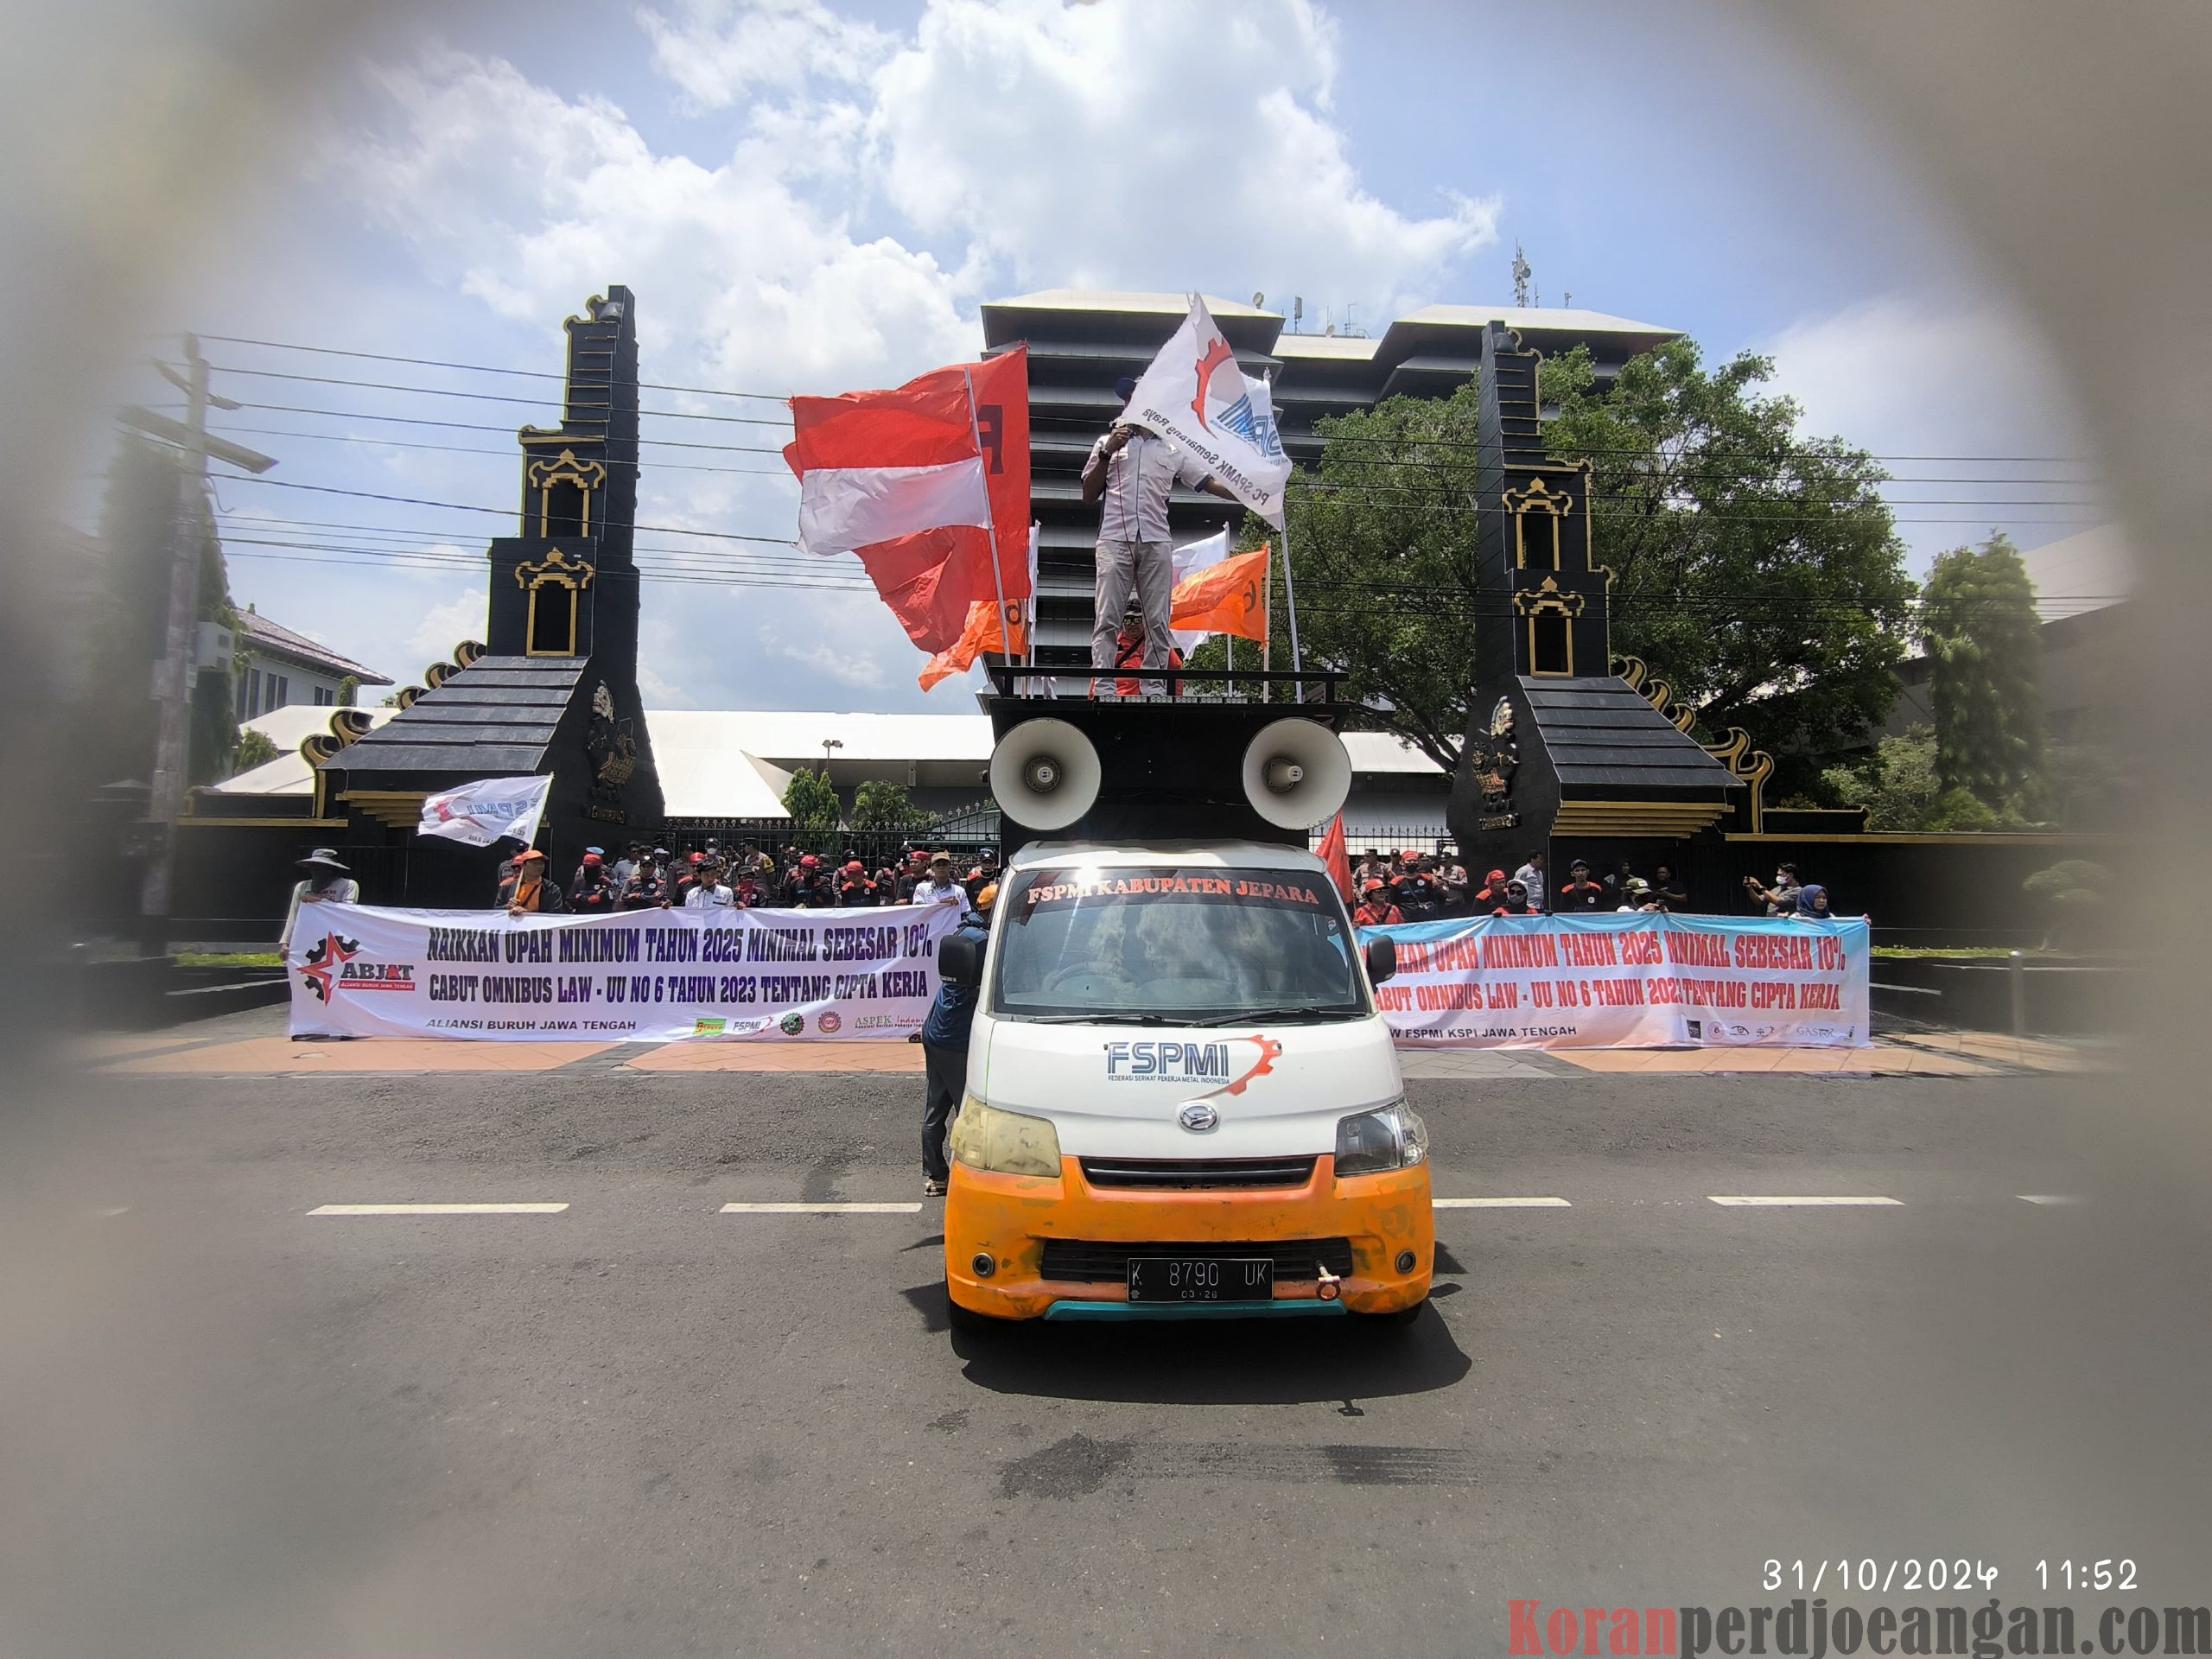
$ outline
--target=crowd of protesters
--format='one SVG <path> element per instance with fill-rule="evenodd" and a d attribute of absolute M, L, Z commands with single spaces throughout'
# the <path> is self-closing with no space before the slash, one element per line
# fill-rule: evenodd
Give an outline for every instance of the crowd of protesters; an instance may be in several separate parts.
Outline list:
<path fill-rule="evenodd" d="M 541 851 L 527 850 L 500 866 L 495 906 L 515 913 L 556 911 L 588 915 L 662 908 L 847 908 L 960 901 L 972 909 L 981 891 L 1000 879 L 999 861 L 992 848 L 968 855 L 912 846 L 874 866 L 859 857 L 825 856 L 790 844 L 774 851 L 747 842 L 726 848 L 710 839 L 702 850 L 679 854 L 652 842 L 632 842 L 616 857 L 601 847 L 588 848 L 566 884 L 555 880 Z M 1689 912 L 1695 909 L 1679 870 L 1661 861 L 1642 875 L 1624 858 L 1600 871 L 1583 858 L 1572 860 L 1557 885 L 1548 876 L 1542 849 L 1534 850 L 1510 876 L 1499 868 L 1477 879 L 1451 854 L 1370 849 L 1351 868 L 1356 924 L 1377 927 L 1449 918 L 1634 912 Z M 1744 878 L 1748 901 L 1769 916 L 1821 920 L 1833 913 L 1826 888 L 1801 883 L 1794 864 L 1782 863 L 1770 887 L 1756 877 Z"/>
<path fill-rule="evenodd" d="M 1605 913 L 1688 913 L 1696 910 L 1679 869 L 1665 862 L 1654 863 L 1648 876 L 1637 873 L 1629 859 L 1617 860 L 1601 873 L 1580 857 L 1568 863 L 1565 880 L 1554 887 L 1547 876 L 1545 854 L 1536 849 L 1510 877 L 1503 868 L 1492 869 L 1478 883 L 1450 855 L 1368 849 L 1352 870 L 1357 925 L 1380 926 L 1445 918 Z M 1783 863 L 1770 888 L 1755 877 L 1745 877 L 1745 893 L 1769 916 L 1821 920 L 1833 914 L 1826 888 L 1800 884 L 1794 864 Z"/>
<path fill-rule="evenodd" d="M 602 847 L 588 847 L 565 886 L 551 876 L 543 852 L 532 848 L 500 865 L 494 905 L 514 914 L 555 912 L 590 915 L 667 908 L 752 908 L 799 909 L 865 907 L 959 900 L 971 906 L 982 888 L 995 882 L 1000 870 L 995 849 L 961 858 L 949 851 L 912 847 L 874 868 L 859 857 L 828 858 L 791 844 L 775 853 L 747 842 L 725 849 L 711 839 L 702 850 L 679 854 L 652 842 L 632 842 L 614 857 Z"/>

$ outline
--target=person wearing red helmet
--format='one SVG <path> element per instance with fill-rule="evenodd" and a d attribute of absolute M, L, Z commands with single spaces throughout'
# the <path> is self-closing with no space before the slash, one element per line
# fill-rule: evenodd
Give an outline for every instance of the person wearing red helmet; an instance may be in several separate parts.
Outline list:
<path fill-rule="evenodd" d="M 1475 914 L 1493 913 L 1505 903 L 1507 879 L 1503 869 L 1493 869 L 1488 873 L 1483 888 L 1474 894 L 1471 904 Z"/>
<path fill-rule="evenodd" d="M 1362 893 L 1362 902 L 1354 914 L 1355 925 L 1360 927 L 1378 927 L 1402 924 L 1404 918 L 1397 906 L 1392 904 L 1384 881 L 1370 878 L 1364 885 Z"/>
<path fill-rule="evenodd" d="M 836 883 L 836 901 L 842 907 L 874 906 L 880 902 L 878 887 L 869 878 L 862 861 L 855 857 L 848 861 L 839 873 Z"/>
<path fill-rule="evenodd" d="M 787 887 L 786 903 L 791 908 L 823 908 L 836 902 L 818 855 L 808 852 L 800 856 L 790 876 Z"/>

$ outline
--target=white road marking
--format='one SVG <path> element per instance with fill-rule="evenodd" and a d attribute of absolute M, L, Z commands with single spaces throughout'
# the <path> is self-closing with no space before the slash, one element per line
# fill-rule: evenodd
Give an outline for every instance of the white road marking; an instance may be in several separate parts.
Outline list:
<path fill-rule="evenodd" d="M 1433 1198 L 1431 1205 L 1437 1209 L 1478 1209 L 1559 1208 L 1572 1207 L 1569 1201 L 1560 1196 L 1529 1197 Z"/>
<path fill-rule="evenodd" d="M 2077 1204 L 2082 1201 L 2075 1195 L 2036 1195 L 2022 1194 L 2018 1196 L 2022 1201 L 2038 1205 L 2067 1205 Z"/>
<path fill-rule="evenodd" d="M 1903 1201 L 1884 1196 L 1800 1195 L 1708 1195 L 1709 1201 L 1719 1205 L 1736 1207 L 1814 1207 L 1901 1206 Z"/>
<path fill-rule="evenodd" d="M 569 1207 L 567 1202 L 524 1202 L 518 1203 L 442 1203 L 334 1204 L 321 1205 L 307 1212 L 311 1217 L 445 1216 L 470 1215 L 532 1215 L 561 1213 Z"/>
<path fill-rule="evenodd" d="M 721 1214 L 918 1214 L 923 1207 L 918 1201 L 906 1202 L 731 1202 L 721 1206 Z"/>

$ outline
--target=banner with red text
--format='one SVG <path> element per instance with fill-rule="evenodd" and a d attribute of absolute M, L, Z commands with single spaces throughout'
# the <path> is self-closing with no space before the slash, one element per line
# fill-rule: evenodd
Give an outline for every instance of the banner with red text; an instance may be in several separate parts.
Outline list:
<path fill-rule="evenodd" d="M 950 905 L 816 910 L 653 909 L 603 916 L 509 915 L 503 912 L 410 910 L 324 903 L 302 918 L 286 961 L 294 1037 L 442 1037 L 489 1040 L 638 1041 L 687 1039 L 904 1039 L 919 1029 L 938 990 L 936 943 L 959 923 L 963 906 Z"/>
<path fill-rule="evenodd" d="M 1692 1046 L 1857 1046 L 1869 1045 L 1871 928 L 1864 919 L 1818 922 L 1636 913 L 1439 920 L 1362 931 L 1363 938 L 1385 933 L 1397 944 L 1397 975 L 1376 988 L 1377 1000 L 1400 1046 L 1568 1047 Z"/>

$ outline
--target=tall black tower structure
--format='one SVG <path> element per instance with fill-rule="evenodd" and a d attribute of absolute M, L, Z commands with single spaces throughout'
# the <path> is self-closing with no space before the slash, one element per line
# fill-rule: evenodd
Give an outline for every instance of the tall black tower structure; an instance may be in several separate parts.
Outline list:
<path fill-rule="evenodd" d="M 400 696 L 401 712 L 388 723 L 341 742 L 334 735 L 316 755 L 318 817 L 343 810 L 349 821 L 348 845 L 405 848 L 404 893 L 379 896 L 416 905 L 486 903 L 493 865 L 516 850 L 512 842 L 481 849 L 415 835 L 425 795 L 485 778 L 550 774 L 553 779 L 540 840 L 563 874 L 587 847 L 657 833 L 664 810 L 637 683 L 640 586 L 633 548 L 639 465 L 639 365 L 634 296 L 615 285 L 567 321 L 568 359 L 562 422 L 519 430 L 521 492 L 517 533 L 495 539 L 487 547 L 487 640 L 458 645 L 452 662 L 434 665 Z"/>
<path fill-rule="evenodd" d="M 1530 849 L 1548 848 L 1554 871 L 1570 856 L 1666 858 L 1666 846 L 1713 831 L 1731 812 L 1744 780 L 1688 734 L 1692 713 L 1663 714 L 1650 696 L 1613 673 L 1610 620 L 1611 570 L 1596 561 L 1587 463 L 1560 462 L 1543 449 L 1537 376 L 1541 359 L 1502 323 L 1490 323 L 1481 341 L 1477 486 L 1478 499 L 1475 690 L 1461 772 L 1454 780 L 1446 820 L 1471 868 L 1514 868 Z"/>

